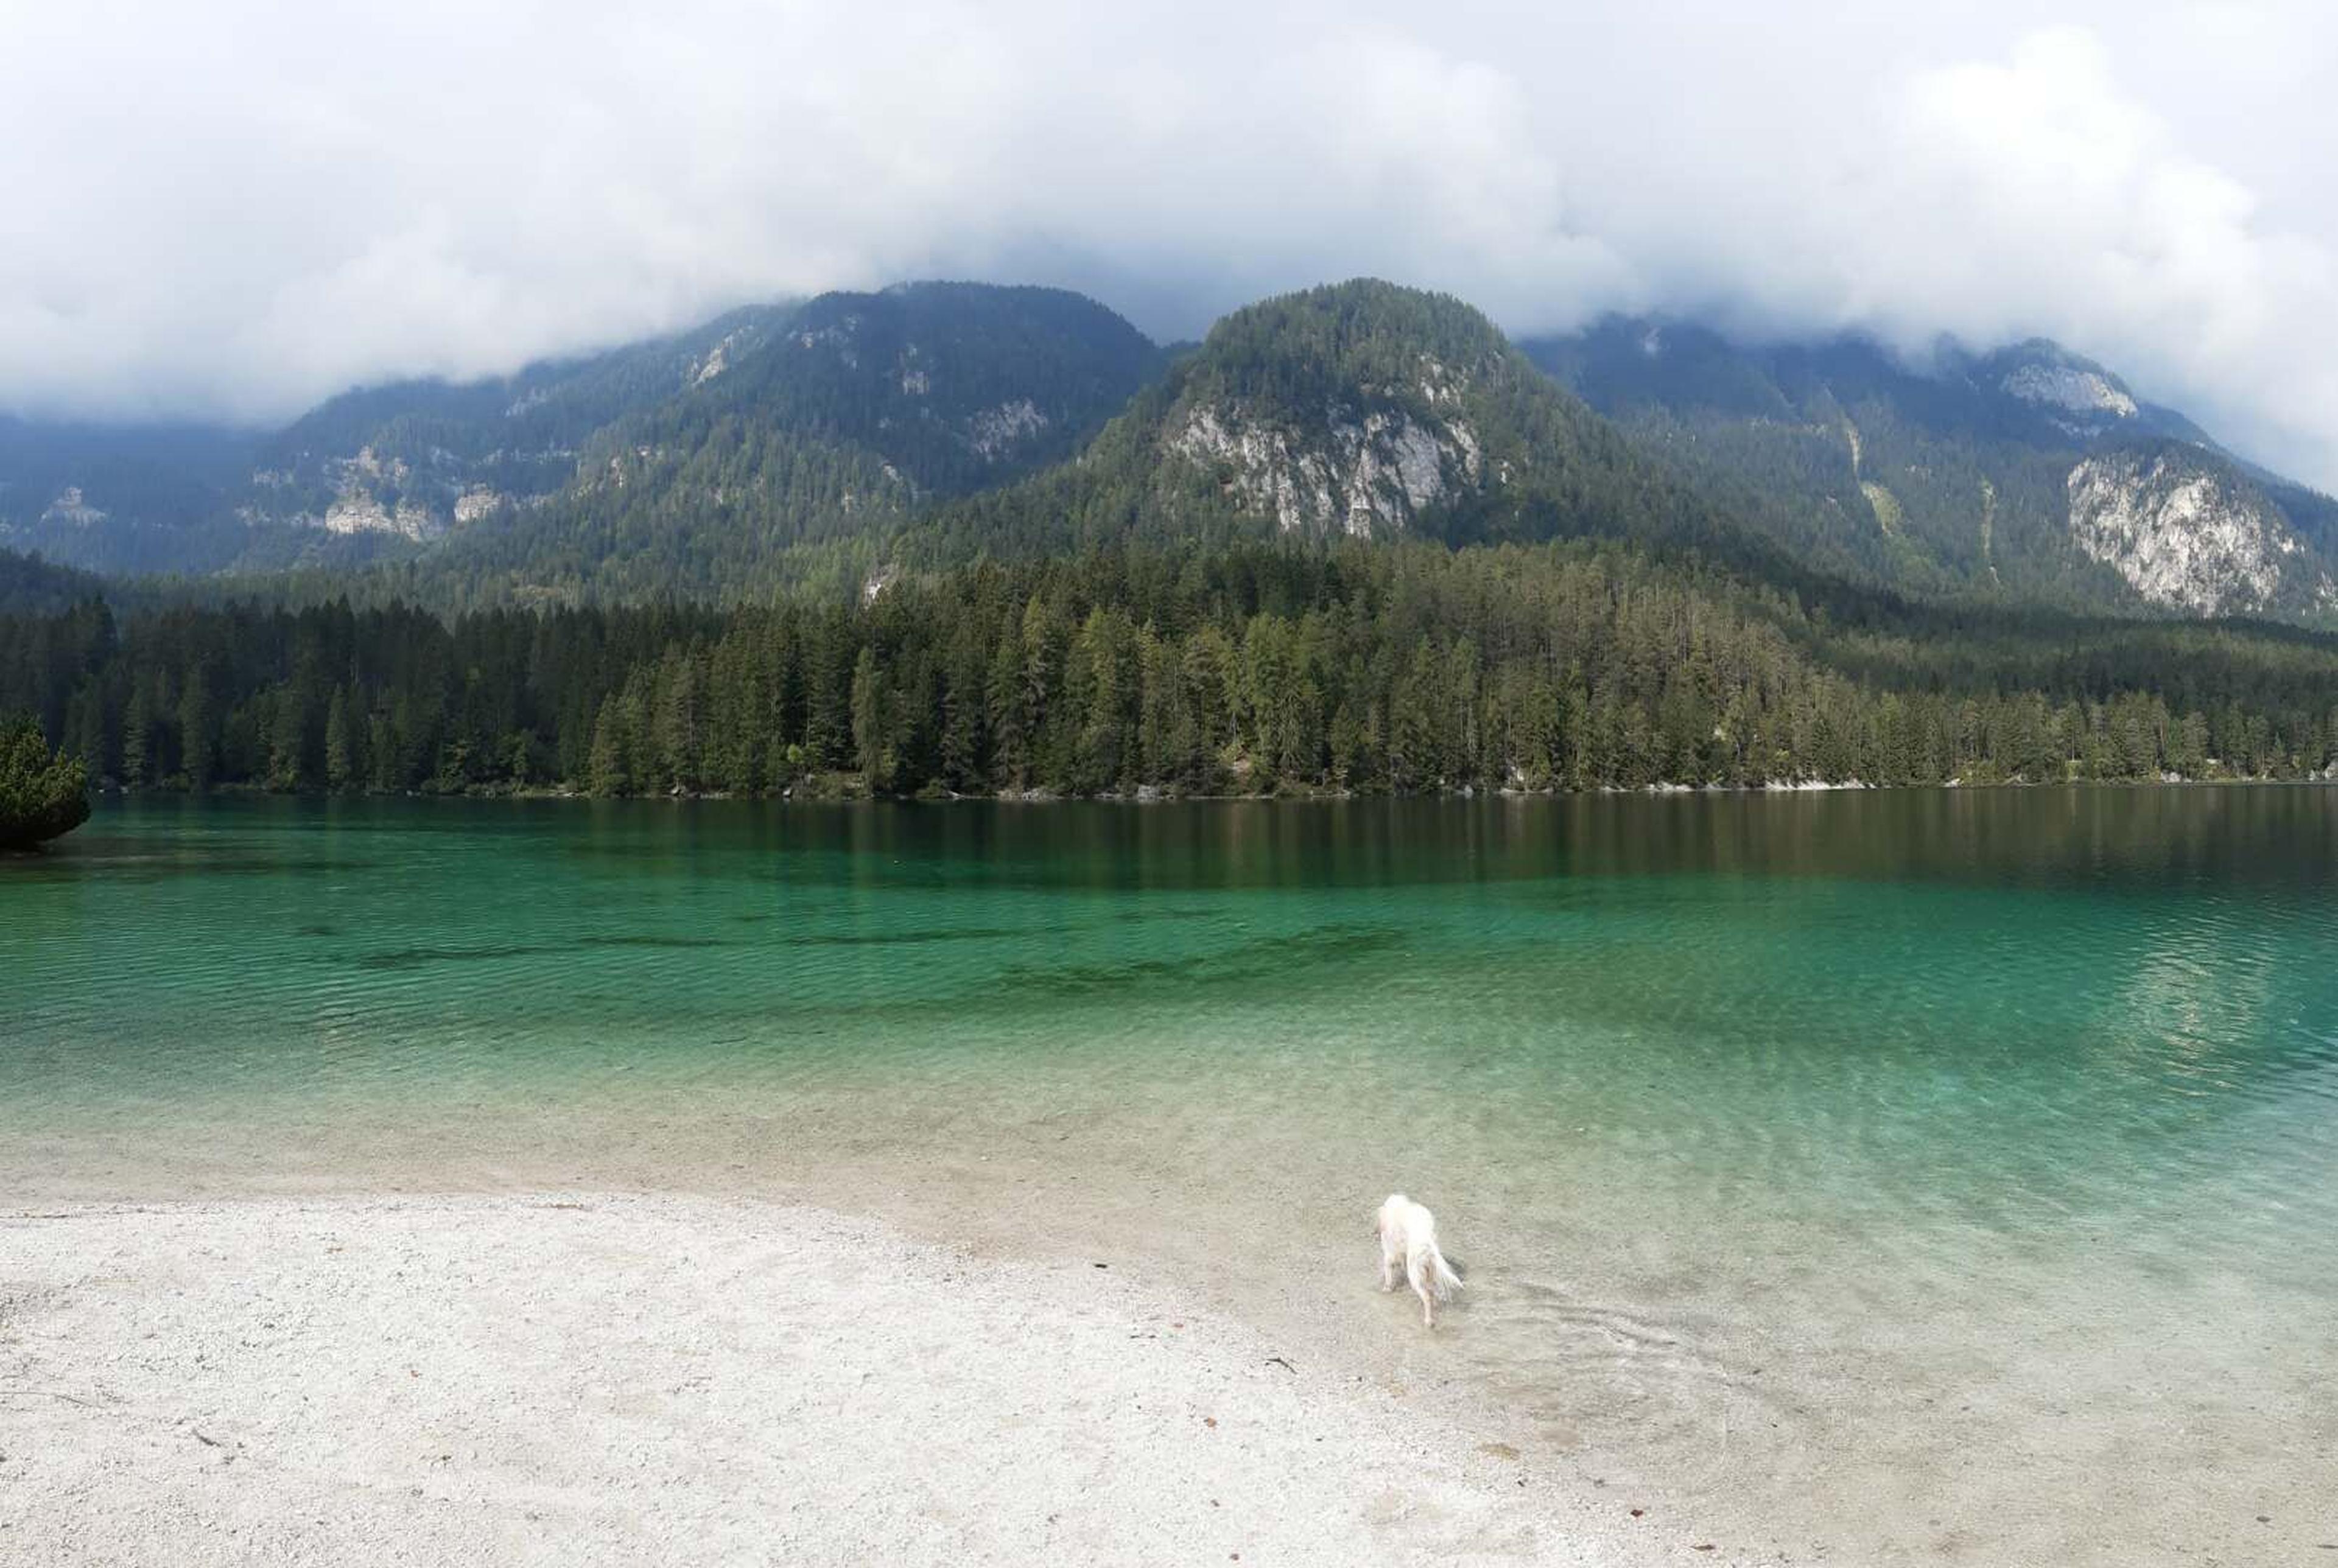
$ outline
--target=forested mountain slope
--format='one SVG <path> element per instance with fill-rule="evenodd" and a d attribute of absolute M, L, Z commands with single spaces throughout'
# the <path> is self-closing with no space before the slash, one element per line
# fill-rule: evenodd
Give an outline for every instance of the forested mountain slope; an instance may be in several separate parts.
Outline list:
<path fill-rule="evenodd" d="M 407 597 L 442 609 L 673 598 L 754 599 L 803 585 L 865 593 L 896 573 L 1135 539 L 1434 538 L 1454 544 L 1601 535 L 1695 553 L 1794 590 L 1862 583 L 1925 600 L 2150 614 L 2338 619 L 2338 504 L 2228 455 L 2183 416 L 2140 400 L 2111 372 L 2041 341 L 1910 365 L 1860 339 L 1747 348 L 1691 325 L 1616 318 L 1574 336 L 1513 346 L 1479 313 L 1456 299 L 1361 279 L 1266 300 L 1227 316 L 1194 348 L 1172 358 L 1095 301 L 1059 290 L 937 282 L 741 310 L 687 333 L 475 383 L 406 382 L 343 395 L 271 436 L 201 430 L 114 432 L 0 424 L 0 541 L 103 572 L 231 573 L 231 591 L 309 599 L 348 588 L 363 603 Z"/>
<path fill-rule="evenodd" d="M 1688 483 L 1636 452 L 1614 426 L 1536 369 L 1480 312 L 1451 298 L 1361 279 L 1270 299 L 1229 315 L 1103 432 L 1076 463 L 939 510 L 903 538 L 904 559 L 941 564 L 984 553 L 1018 554 L 1135 539 L 1432 539 L 1456 545 L 1594 535 L 1693 546 L 1790 573 L 1793 564 Z"/>
<path fill-rule="evenodd" d="M 1695 325 L 1617 318 L 1570 337 L 1529 340 L 1524 351 L 1676 471 L 1695 477 L 1804 560 L 1920 594 L 2198 615 L 2252 614 L 2326 622 L 2338 613 L 2338 509 L 2327 499 L 2232 456 L 2182 415 L 2142 402 L 2109 370 L 2040 339 L 1980 356 L 1943 348 L 1929 365 L 1911 366 L 1861 338 L 1747 348 Z"/>
<path fill-rule="evenodd" d="M 339 394 L 279 431 L 141 426 L 109 427 L 0 420 L 0 539 L 72 564 L 115 573 L 255 572 L 297 566 L 340 570 L 413 555 L 457 525 L 506 506 L 534 504 L 571 480 L 583 443 L 610 422 L 683 391 L 788 320 L 792 306 L 740 309 L 687 333 L 565 360 L 533 363 L 510 375 L 467 382 L 413 378 Z"/>
<path fill-rule="evenodd" d="M 751 594 L 773 582 L 780 554 L 830 540 L 885 538 L 931 500 L 1006 482 L 1074 454 L 1161 368 L 1162 353 L 1123 318 L 1085 297 L 1056 289 L 936 282 L 816 299 L 791 316 L 784 329 L 687 390 L 605 426 L 587 444 L 568 485 L 536 506 L 510 508 L 456 534 L 426 565 L 441 600 L 457 585 L 469 597 L 602 599 L 652 595 L 711 598 Z"/>
<path fill-rule="evenodd" d="M 536 505 L 572 482 L 583 450 L 599 431 L 631 415 L 686 394 L 771 340 L 794 316 L 793 306 L 774 304 L 737 310 L 683 334 L 568 360 L 533 364 L 510 376 L 465 383 L 419 379 L 355 390 L 329 400 L 260 446 L 238 515 L 246 524 L 315 530 L 343 536 L 386 535 L 418 545 L 501 509 Z"/>
<path fill-rule="evenodd" d="M 109 586 L 103 579 L 69 568 L 57 566 L 34 555 L 0 548 L 0 612 L 19 613 L 62 610 L 104 594 Z"/>
<path fill-rule="evenodd" d="M 117 573 L 345 573 L 368 567 L 446 600 L 719 593 L 742 567 L 795 544 L 889 527 L 925 499 L 1003 482 L 1075 452 L 1160 368 L 1162 354 L 1127 322 L 1090 299 L 1058 289 L 924 283 L 740 310 L 679 335 L 474 382 L 405 381 L 341 394 L 276 434 L 0 424 L 0 541 L 69 564 Z"/>
<path fill-rule="evenodd" d="M 250 432 L 203 426 L 113 426 L 21 419 L 0 414 L 0 547 L 35 552 L 53 562 L 117 574 L 217 569 L 239 556 L 250 531 L 232 518 L 233 500 L 248 475 L 258 438 Z"/>

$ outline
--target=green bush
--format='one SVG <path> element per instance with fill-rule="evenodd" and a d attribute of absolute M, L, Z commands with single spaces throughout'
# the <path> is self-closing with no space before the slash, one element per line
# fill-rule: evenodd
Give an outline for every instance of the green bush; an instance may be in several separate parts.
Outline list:
<path fill-rule="evenodd" d="M 38 722 L 29 717 L 0 721 L 0 850 L 26 850 L 77 828 L 91 813 L 86 795 L 87 769 L 81 760 L 49 750 Z"/>

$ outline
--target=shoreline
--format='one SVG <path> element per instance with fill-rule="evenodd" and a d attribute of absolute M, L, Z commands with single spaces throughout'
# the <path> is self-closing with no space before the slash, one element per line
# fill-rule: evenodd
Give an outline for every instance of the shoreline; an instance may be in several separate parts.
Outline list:
<path fill-rule="evenodd" d="M 1103 804 L 1141 806 L 1180 804 L 1335 804 L 1376 801 L 1783 796 L 2089 789 L 2122 790 L 2338 786 L 2338 775 L 2314 773 L 2288 778 L 2268 775 L 2107 779 L 1949 780 L 1924 783 L 1875 784 L 1860 780 L 1772 782 L 1742 785 L 1662 782 L 1635 787 L 1461 789 L 1405 792 L 1313 789 L 1263 793 L 1200 794 L 1145 790 L 1083 794 L 1007 790 L 990 793 L 871 793 L 862 790 L 693 791 L 604 795 L 562 787 L 492 788 L 447 790 L 281 790 L 245 784 L 217 784 L 206 789 L 93 785 L 91 794 L 103 799 L 153 800 L 221 798 L 311 800 L 406 800 L 436 799 L 632 803 L 742 802 L 810 805 Z"/>
<path fill-rule="evenodd" d="M 1767 1562 L 1594 1494 L 1514 1446 L 1482 1442 L 1361 1374 L 1104 1263 L 992 1256 L 909 1238 L 891 1225 L 783 1200 L 542 1190 L 496 1195 L 202 1199 L 152 1205 L 87 1203 L 0 1215 L 0 1556 L 25 1563 L 446 1560 L 620 1562 Z"/>

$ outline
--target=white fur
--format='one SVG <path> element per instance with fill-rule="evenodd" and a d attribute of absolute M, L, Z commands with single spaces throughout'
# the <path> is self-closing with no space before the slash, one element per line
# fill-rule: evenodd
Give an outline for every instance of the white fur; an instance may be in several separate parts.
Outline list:
<path fill-rule="evenodd" d="M 1394 1290 L 1394 1268 L 1401 1259 L 1405 1278 L 1422 1303 L 1425 1327 L 1434 1328 L 1434 1307 L 1463 1285 L 1447 1263 L 1439 1249 L 1433 1215 L 1427 1208 L 1399 1193 L 1390 1195 L 1379 1210 L 1377 1225 L 1381 1249 L 1381 1290 Z"/>

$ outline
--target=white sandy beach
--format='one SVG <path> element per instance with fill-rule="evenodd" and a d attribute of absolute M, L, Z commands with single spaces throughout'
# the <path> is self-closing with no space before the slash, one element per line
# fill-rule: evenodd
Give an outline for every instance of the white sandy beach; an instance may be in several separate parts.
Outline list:
<path fill-rule="evenodd" d="M 0 1560 L 15 1565 L 243 1563 L 1258 1563 L 1756 1562 L 1537 1473 L 1531 1458 L 1466 1436 L 1385 1387 L 1093 1264 L 978 1259 L 824 1210 L 742 1199 L 567 1193 L 472 1197 L 243 1200 L 13 1211 L 0 1220 Z"/>

